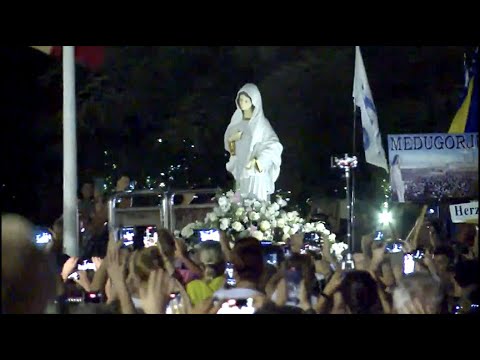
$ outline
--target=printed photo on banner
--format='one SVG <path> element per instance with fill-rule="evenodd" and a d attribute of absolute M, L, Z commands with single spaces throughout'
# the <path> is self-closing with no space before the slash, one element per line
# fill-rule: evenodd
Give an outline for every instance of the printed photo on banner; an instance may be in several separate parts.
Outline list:
<path fill-rule="evenodd" d="M 388 151 L 390 171 L 390 183 L 393 201 L 402 202 L 417 202 L 446 201 L 450 199 L 478 199 L 478 133 L 450 134 L 433 133 L 429 134 L 405 134 L 388 136 Z"/>

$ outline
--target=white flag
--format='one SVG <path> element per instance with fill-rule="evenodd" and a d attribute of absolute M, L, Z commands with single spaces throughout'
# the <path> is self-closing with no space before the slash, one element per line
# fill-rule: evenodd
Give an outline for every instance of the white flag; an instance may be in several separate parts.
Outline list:
<path fill-rule="evenodd" d="M 360 108 L 361 112 L 363 139 L 366 161 L 371 164 L 384 168 L 388 172 L 388 167 L 384 149 L 382 144 L 381 135 L 379 130 L 377 114 L 362 57 L 359 46 L 356 46 L 355 67 L 353 90 L 353 94 L 354 104 Z"/>

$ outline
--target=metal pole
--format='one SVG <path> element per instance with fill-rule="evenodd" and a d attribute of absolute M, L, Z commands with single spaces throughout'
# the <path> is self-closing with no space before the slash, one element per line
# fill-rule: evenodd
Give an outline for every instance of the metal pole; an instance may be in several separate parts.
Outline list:
<path fill-rule="evenodd" d="M 352 214 L 351 209 L 350 180 L 350 167 L 345 167 L 346 185 L 346 200 L 348 213 L 349 219 L 348 217 L 347 228 L 347 243 L 349 247 L 349 252 L 353 254 L 352 245 Z"/>
<path fill-rule="evenodd" d="M 77 186 L 77 150 L 76 127 L 76 106 L 75 83 L 75 67 L 74 46 L 63 46 L 63 217 L 64 221 L 63 236 L 64 252 L 71 256 L 79 256 L 78 221 Z"/>

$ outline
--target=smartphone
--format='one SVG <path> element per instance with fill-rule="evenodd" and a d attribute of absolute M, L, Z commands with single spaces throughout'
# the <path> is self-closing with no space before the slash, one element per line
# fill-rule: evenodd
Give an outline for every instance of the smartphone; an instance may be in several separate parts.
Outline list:
<path fill-rule="evenodd" d="M 169 297 L 170 299 L 168 305 L 167 304 L 166 314 L 183 314 L 185 313 L 183 307 L 181 294 L 178 292 L 173 292 L 175 293 L 170 293 Z"/>
<path fill-rule="evenodd" d="M 83 262 L 79 264 L 78 263 L 77 269 L 78 271 L 82 271 L 91 270 L 96 271 L 96 269 L 95 265 L 92 261 L 87 259 L 88 260 L 83 260 Z"/>
<path fill-rule="evenodd" d="M 408 253 L 403 255 L 403 274 L 408 275 L 414 272 L 415 267 L 415 263 L 414 256 L 413 254 Z"/>
<path fill-rule="evenodd" d="M 84 303 L 91 303 L 98 304 L 103 302 L 103 294 L 100 292 L 86 292 L 84 298 Z"/>
<path fill-rule="evenodd" d="M 220 234 L 218 230 L 219 229 L 201 229 L 203 230 L 199 230 L 200 237 L 200 241 L 215 241 L 219 242 L 220 240 Z"/>
<path fill-rule="evenodd" d="M 269 253 L 265 255 L 265 262 L 271 265 L 276 266 L 277 266 L 278 262 L 277 258 L 277 254 L 275 253 Z"/>
<path fill-rule="evenodd" d="M 320 239 L 318 233 L 314 232 L 306 232 L 308 233 L 304 233 L 304 242 L 311 243 L 317 243 Z"/>
<path fill-rule="evenodd" d="M 147 226 L 145 229 L 143 240 L 144 247 L 147 248 L 152 246 L 156 246 L 158 242 L 158 234 L 155 226 Z"/>
<path fill-rule="evenodd" d="M 236 287 L 236 281 L 234 275 L 234 271 L 233 264 L 229 262 L 226 263 L 225 274 L 226 280 L 226 284 L 228 288 L 232 288 Z"/>
<path fill-rule="evenodd" d="M 68 276 L 67 279 L 74 280 L 79 280 L 80 278 L 79 274 L 78 272 L 74 272 Z"/>
<path fill-rule="evenodd" d="M 385 253 L 390 254 L 399 253 L 403 251 L 403 244 L 399 242 L 391 242 L 387 244 L 385 248 Z"/>
<path fill-rule="evenodd" d="M 229 299 L 223 303 L 221 307 L 216 314 L 255 314 L 255 309 L 252 302 L 254 302 L 253 298 L 247 298 L 245 299 Z"/>
<path fill-rule="evenodd" d="M 384 237 L 384 233 L 381 231 L 376 231 L 374 235 L 374 241 L 383 241 Z"/>
<path fill-rule="evenodd" d="M 413 254 L 413 256 L 414 260 L 418 260 L 416 261 L 423 259 L 425 256 L 425 251 L 422 249 L 417 249 Z"/>
<path fill-rule="evenodd" d="M 122 246 L 120 247 L 125 248 L 133 249 L 134 241 L 134 236 L 135 238 L 136 231 L 134 227 L 122 227 L 120 231 L 120 238 L 119 240 L 123 242 Z"/>
<path fill-rule="evenodd" d="M 299 296 L 300 284 L 302 279 L 302 275 L 301 270 L 293 267 L 286 271 L 286 275 L 285 277 L 287 288 L 287 305 L 291 305 L 295 306 L 300 303 Z"/>
<path fill-rule="evenodd" d="M 45 246 L 53 240 L 52 234 L 50 232 L 47 228 L 40 227 L 36 227 L 34 230 L 34 240 L 36 245 L 40 247 Z"/>

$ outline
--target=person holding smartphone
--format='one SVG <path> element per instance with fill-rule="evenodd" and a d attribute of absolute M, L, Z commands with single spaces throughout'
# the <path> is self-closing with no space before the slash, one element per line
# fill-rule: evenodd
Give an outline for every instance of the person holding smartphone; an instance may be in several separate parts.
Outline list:
<path fill-rule="evenodd" d="M 236 280 L 236 287 L 229 289 L 224 288 L 220 289 L 214 293 L 213 298 L 221 302 L 227 301 L 233 299 L 246 299 L 264 296 L 261 290 L 261 280 L 264 269 L 264 263 L 263 250 L 259 241 L 255 238 L 251 237 L 247 237 L 237 241 L 230 254 L 230 260 L 233 265 L 234 271 L 234 276 Z"/>
<path fill-rule="evenodd" d="M 191 302 L 194 306 L 207 299 L 213 296 L 215 292 L 224 286 L 225 282 L 225 278 L 224 274 L 225 270 L 225 262 L 219 242 L 205 242 L 200 245 L 199 252 L 199 257 L 203 271 L 201 279 L 193 280 L 187 284 L 186 289 L 187 293 L 190 298 Z"/>

